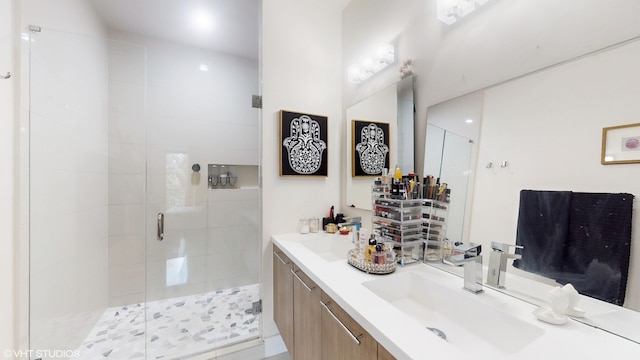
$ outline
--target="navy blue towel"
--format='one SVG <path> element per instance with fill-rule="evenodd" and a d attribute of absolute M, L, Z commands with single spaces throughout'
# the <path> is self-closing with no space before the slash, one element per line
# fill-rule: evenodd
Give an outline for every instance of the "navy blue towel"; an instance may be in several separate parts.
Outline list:
<path fill-rule="evenodd" d="M 575 193 L 564 191 L 542 191 L 522 190 L 520 196 L 520 208 L 516 244 L 522 245 L 526 248 L 517 252 L 522 254 L 522 260 L 514 260 L 514 267 L 551 278 L 562 284 L 571 283 L 580 293 L 621 306 L 625 299 L 631 243 L 632 208 L 634 196 L 630 194 L 588 193 Z"/>

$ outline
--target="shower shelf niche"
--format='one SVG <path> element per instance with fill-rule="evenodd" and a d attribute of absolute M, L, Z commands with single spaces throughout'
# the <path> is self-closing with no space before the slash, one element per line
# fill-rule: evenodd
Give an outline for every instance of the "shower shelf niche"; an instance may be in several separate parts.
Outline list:
<path fill-rule="evenodd" d="M 207 175 L 208 183 L 208 189 L 212 190 L 219 189 L 258 188 L 258 166 L 254 165 L 243 165 L 221 164 L 208 164 L 208 171 Z"/>

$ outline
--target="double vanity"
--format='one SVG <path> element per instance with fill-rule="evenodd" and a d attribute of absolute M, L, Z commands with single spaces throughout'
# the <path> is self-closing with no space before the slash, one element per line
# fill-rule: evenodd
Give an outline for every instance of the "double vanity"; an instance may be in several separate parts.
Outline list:
<path fill-rule="evenodd" d="M 561 358 L 574 359 L 628 358 L 640 354 L 640 344 L 580 322 L 570 320 L 562 325 L 554 325 L 538 321 L 532 313 L 538 306 L 485 286 L 482 293 L 476 294 L 463 289 L 463 278 L 424 263 L 397 267 L 394 273 L 386 275 L 370 275 L 351 266 L 346 262 L 347 251 L 353 247 L 351 235 L 317 233 L 313 234 L 286 234 L 273 236 L 274 252 L 274 318 L 293 359 L 321 358 L 326 359 L 430 359 L 434 358 L 467 359 L 471 356 L 480 359 L 557 359 Z"/>

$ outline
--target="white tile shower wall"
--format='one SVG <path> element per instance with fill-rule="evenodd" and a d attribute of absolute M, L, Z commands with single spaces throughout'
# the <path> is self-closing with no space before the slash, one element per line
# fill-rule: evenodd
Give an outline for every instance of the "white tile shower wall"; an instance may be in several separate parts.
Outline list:
<path fill-rule="evenodd" d="M 148 112 L 147 139 L 148 145 L 161 145 L 151 156 L 163 156 L 167 153 L 186 153 L 193 162 L 197 161 L 204 165 L 210 163 L 246 165 L 258 165 L 258 111 L 250 106 L 251 95 L 258 93 L 258 70 L 257 61 L 227 55 L 220 53 L 148 39 L 128 38 L 129 41 L 143 41 L 148 48 Z M 163 170 L 165 164 L 161 158 L 159 164 L 150 163 L 150 167 L 155 170 Z M 199 70 L 202 64 L 208 65 L 208 71 Z"/>
<path fill-rule="evenodd" d="M 250 96 L 258 92 L 258 62 L 126 33 L 112 32 L 109 37 L 123 42 L 110 45 L 110 292 L 111 306 L 127 304 L 129 300 L 143 301 L 146 277 L 147 301 L 187 295 L 224 286 L 234 286 L 257 282 L 258 214 L 257 193 L 248 197 L 243 191 L 233 190 L 230 197 L 225 198 L 225 206 L 236 214 L 228 223 L 212 222 L 210 193 L 224 193 L 224 190 L 207 190 L 207 163 L 258 165 L 258 111 L 250 107 Z M 167 260 L 187 257 L 188 276 L 186 283 L 167 287 Z M 220 260 L 216 257 L 220 252 L 231 253 L 240 259 L 232 272 L 219 267 L 226 259 Z M 165 213 L 165 236 L 162 242 L 156 240 L 155 215 L 160 212 Z M 198 175 L 191 170 L 193 163 L 199 163 L 202 169 Z M 253 260 L 241 260 L 244 255 L 253 250 Z M 124 44 L 139 44 L 146 48 L 144 56 L 139 53 L 142 48 Z M 237 246 L 247 246 L 247 238 L 253 241 L 252 247 L 246 250 Z M 146 245 L 140 245 L 143 235 L 146 221 Z M 199 69 L 200 64 L 209 65 L 209 71 L 204 72 Z M 243 234 L 241 241 L 235 241 L 235 234 Z M 237 230 L 220 233 L 221 228 Z M 144 177 L 146 163 L 146 184 L 140 182 Z M 228 235 L 213 240 L 212 235 Z M 229 247 L 228 242 L 233 242 L 237 248 Z M 148 264 L 144 267 L 145 250 Z M 247 226 L 247 219 L 252 219 L 251 226 Z M 134 272 L 141 267 L 146 271 Z"/>
<path fill-rule="evenodd" d="M 260 270 L 258 258 L 259 228 L 260 215 L 259 204 L 259 189 L 242 189 L 240 190 L 219 190 L 211 191 L 209 195 L 208 211 L 209 247 L 207 255 L 207 290 L 216 290 L 231 286 L 237 286 L 257 283 Z"/>
<path fill-rule="evenodd" d="M 76 347 L 79 340 L 86 335 L 85 320 L 93 318 L 92 313 L 105 311 L 108 299 L 108 258 L 108 227 L 105 220 L 108 216 L 107 161 L 108 150 L 106 45 L 103 41 L 90 37 L 44 29 L 31 45 L 30 92 L 31 96 L 30 141 L 30 293 L 31 349 L 64 349 Z M 64 318 L 70 321 L 66 326 L 58 326 Z"/>
<path fill-rule="evenodd" d="M 109 306 L 125 305 L 144 301 L 145 285 L 145 244 L 144 240 L 145 220 L 144 212 L 145 192 L 145 121 L 146 87 L 145 78 L 146 50 L 141 46 L 113 41 L 109 41 L 109 204 Z"/>

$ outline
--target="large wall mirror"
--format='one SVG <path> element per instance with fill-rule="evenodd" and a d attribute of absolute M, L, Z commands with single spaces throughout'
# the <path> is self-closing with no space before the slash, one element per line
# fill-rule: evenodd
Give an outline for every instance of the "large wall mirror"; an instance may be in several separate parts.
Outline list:
<path fill-rule="evenodd" d="M 346 188 L 347 204 L 352 207 L 371 211 L 371 186 L 375 177 L 380 175 L 362 175 L 354 171 L 360 158 L 356 156 L 356 146 L 364 141 L 359 131 L 354 132 L 354 121 L 383 125 L 388 124 L 388 139 L 380 139 L 380 141 L 388 142 L 388 164 L 387 169 L 393 169 L 397 163 L 405 173 L 414 169 L 414 119 L 413 76 L 408 76 L 347 108 L 346 113 L 346 150 L 348 154 L 346 165 Z"/>
<path fill-rule="evenodd" d="M 491 241 L 514 244 L 516 240 L 520 191 L 524 189 L 604 193 L 629 193 L 640 197 L 640 167 L 636 164 L 602 165 L 600 161 L 603 127 L 638 123 L 640 87 L 640 24 L 636 20 L 640 3 L 630 0 L 617 1 L 615 13 L 605 2 L 566 0 L 560 10 L 556 1 L 493 1 L 480 11 L 449 26 L 439 23 L 435 16 L 436 1 L 376 2 L 375 11 L 365 0 L 352 0 L 349 5 L 349 15 L 367 13 L 366 22 L 376 22 L 378 28 L 398 29 L 399 13 L 407 14 L 412 7 L 415 18 L 407 18 L 402 31 L 392 34 L 398 45 L 397 58 L 414 58 L 416 121 L 416 158 L 420 175 L 440 171 L 441 163 L 432 167 L 428 148 L 434 145 L 441 150 L 445 140 L 431 140 L 433 134 L 447 132 L 472 140 L 467 192 L 457 188 L 452 190 L 452 198 L 464 198 L 464 213 L 458 226 L 458 236 L 450 226 L 447 232 L 464 240 L 482 244 L 487 260 Z M 626 296 L 620 310 L 593 311 L 584 321 L 640 343 L 637 321 L 640 304 L 640 218 L 637 198 L 633 205 L 631 241 Z M 549 299 L 532 297 L 527 291 L 554 284 L 553 280 L 513 268 L 509 262 L 508 273 L 525 277 L 528 283 L 523 289 L 507 282 L 506 291 L 527 301 L 544 302 Z M 473 133 L 467 133 L 457 114 L 467 102 L 474 104 L 478 116 Z M 343 19 L 343 24 L 350 24 L 348 30 L 362 28 L 363 21 L 352 15 L 350 19 Z M 379 31 L 372 31 L 370 38 L 361 38 L 362 43 L 384 37 Z M 434 156 L 442 161 L 443 153 Z"/>
<path fill-rule="evenodd" d="M 535 190 L 562 191 L 640 195 L 640 186 L 637 181 L 640 168 L 634 165 L 603 166 L 599 161 L 603 127 L 637 122 L 637 115 L 640 108 L 635 98 L 640 92 L 640 71 L 634 70 L 633 64 L 640 60 L 640 41 L 634 41 L 593 54 L 483 90 L 481 135 L 479 139 L 473 196 L 466 196 L 472 211 L 462 227 L 470 229 L 463 240 L 481 243 L 487 255 L 492 241 L 515 244 L 521 206 L 520 190 Z M 631 240 L 630 253 L 621 252 L 620 256 L 630 260 L 628 268 L 600 269 L 607 276 L 589 280 L 589 268 L 570 270 L 577 273 L 564 273 L 576 282 L 586 279 L 595 283 L 591 286 L 604 289 L 615 279 L 627 279 L 626 292 L 617 296 L 627 309 L 639 310 L 638 302 L 640 254 L 638 203 L 636 198 L 633 208 Z M 626 326 L 621 314 L 603 310 L 581 320 L 640 342 L 640 333 L 635 326 Z M 554 280 L 543 274 L 528 272 L 509 266 L 508 272 L 545 284 L 555 284 Z M 504 289 L 508 294 L 531 295 L 536 293 L 534 286 L 521 287 L 515 281 Z M 590 257 L 595 264 L 599 256 L 586 247 L 579 249 L 581 257 Z M 620 240 L 612 233 L 594 233 L 589 235 L 603 238 L 603 242 Z M 456 99 L 436 106 L 457 107 L 461 103 Z M 527 299 L 542 304 L 548 299 L 535 296 Z M 427 129 L 427 150 L 431 140 Z M 523 257 L 527 250 L 526 245 L 522 251 Z"/>

